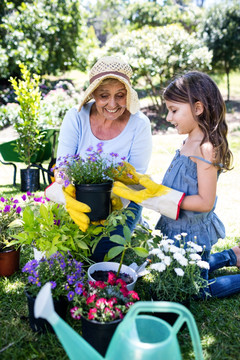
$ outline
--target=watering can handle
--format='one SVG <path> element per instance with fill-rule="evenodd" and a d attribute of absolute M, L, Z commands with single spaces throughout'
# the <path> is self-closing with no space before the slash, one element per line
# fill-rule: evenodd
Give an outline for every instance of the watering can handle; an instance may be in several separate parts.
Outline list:
<path fill-rule="evenodd" d="M 171 312 L 178 314 L 179 316 L 173 326 L 173 330 L 176 335 L 185 321 L 186 322 L 191 336 L 192 341 L 195 354 L 195 360 L 204 360 L 203 357 L 201 343 L 197 327 L 193 316 L 189 310 L 184 306 L 178 303 L 161 301 L 138 301 L 132 306 L 125 317 L 124 322 L 131 321 L 135 319 L 139 313 L 144 312 L 158 312 L 162 313 Z"/>

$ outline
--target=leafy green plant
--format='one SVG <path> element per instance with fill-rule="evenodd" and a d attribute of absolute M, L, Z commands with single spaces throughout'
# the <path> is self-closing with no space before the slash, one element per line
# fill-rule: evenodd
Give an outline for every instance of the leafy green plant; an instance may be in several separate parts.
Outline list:
<path fill-rule="evenodd" d="M 112 248 L 111 248 L 105 258 L 107 261 L 121 254 L 120 262 L 116 276 L 118 277 L 122 266 L 126 251 L 131 249 L 136 255 L 144 258 L 148 256 L 149 252 L 144 246 L 144 241 L 140 247 L 139 244 L 135 245 L 133 241 L 134 237 L 131 232 L 126 223 L 127 216 L 131 216 L 134 217 L 134 214 L 129 210 L 125 210 L 123 211 L 116 211 L 109 215 L 108 220 L 110 223 L 115 224 L 118 222 L 123 226 L 123 236 L 118 235 L 114 235 L 110 236 L 110 241 L 119 244 Z"/>
<path fill-rule="evenodd" d="M 17 240 L 13 243 L 22 245 L 26 244 L 35 246 L 39 250 L 46 253 L 47 258 L 58 251 L 63 252 L 70 251 L 75 257 L 78 256 L 83 260 L 91 263 L 89 258 L 91 254 L 91 243 L 94 238 L 98 236 L 102 228 L 101 226 L 90 225 L 87 232 L 82 232 L 79 228 L 73 221 L 63 205 L 59 205 L 52 202 L 46 202 L 32 209 L 31 207 L 27 206 L 23 212 L 22 223 L 23 229 L 19 234 L 13 237 Z"/>
<path fill-rule="evenodd" d="M 17 96 L 17 100 L 19 103 L 19 117 L 17 117 L 14 126 L 19 136 L 15 150 L 19 155 L 23 162 L 29 167 L 31 163 L 31 158 L 43 145 L 44 134 L 39 127 L 38 123 L 40 110 L 41 93 L 39 89 L 40 76 L 33 74 L 33 78 L 31 78 L 30 72 L 24 64 L 20 64 L 19 66 L 21 70 L 22 79 L 17 80 L 11 77 L 9 81 L 10 81 Z"/>

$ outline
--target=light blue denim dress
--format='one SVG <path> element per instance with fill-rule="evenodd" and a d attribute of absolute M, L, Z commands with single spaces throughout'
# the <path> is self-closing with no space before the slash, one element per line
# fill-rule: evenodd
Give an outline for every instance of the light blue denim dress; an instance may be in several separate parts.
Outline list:
<path fill-rule="evenodd" d="M 174 240 L 174 236 L 183 233 L 181 232 L 187 233 L 186 240 L 187 241 L 191 240 L 202 246 L 206 246 L 205 250 L 210 251 L 213 244 L 217 242 L 219 238 L 225 238 L 225 227 L 218 217 L 214 212 L 214 210 L 216 205 L 217 197 L 213 209 L 209 212 L 198 212 L 183 210 L 181 208 L 178 220 L 173 220 L 165 216 L 161 216 L 156 226 L 156 229 L 160 229 L 162 233 L 169 238 Z M 198 194 L 197 167 L 197 164 L 190 159 L 192 158 L 180 154 L 180 150 L 177 150 L 175 155 L 163 179 L 162 184 L 172 188 L 183 192 L 187 195 L 193 195 Z M 210 162 L 200 157 L 192 156 L 199 159 L 210 164 Z M 198 237 L 195 241 L 194 237 Z"/>

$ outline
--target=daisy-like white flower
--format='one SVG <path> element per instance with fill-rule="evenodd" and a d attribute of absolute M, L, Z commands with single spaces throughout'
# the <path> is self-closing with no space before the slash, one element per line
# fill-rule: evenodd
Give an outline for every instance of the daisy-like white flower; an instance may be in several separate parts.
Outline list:
<path fill-rule="evenodd" d="M 175 268 L 174 270 L 178 276 L 182 276 L 180 277 L 184 276 L 184 271 L 180 268 Z"/>
<path fill-rule="evenodd" d="M 163 261 L 167 267 L 168 266 L 169 266 L 171 262 L 172 261 L 170 256 L 164 256 Z"/>
<path fill-rule="evenodd" d="M 157 248 L 156 248 L 153 249 L 149 251 L 149 255 L 156 255 L 159 256 L 157 255 L 163 252 L 159 249 Z"/>
<path fill-rule="evenodd" d="M 186 258 L 180 253 L 174 253 L 173 255 L 174 259 L 176 259 L 179 263 L 179 264 L 183 266 L 187 266 L 188 262 L 187 258 Z"/>
<path fill-rule="evenodd" d="M 189 254 L 189 256 L 192 260 L 197 261 L 197 260 L 201 260 L 201 256 L 199 254 L 193 253 L 194 254 Z"/>
<path fill-rule="evenodd" d="M 200 260 L 200 261 L 197 262 L 197 265 L 201 268 L 209 270 L 210 268 L 209 263 L 205 261 Z"/>
<path fill-rule="evenodd" d="M 150 265 L 150 268 L 159 272 L 161 272 L 165 271 L 166 267 L 166 265 L 162 262 L 158 262 L 160 263 L 155 263 Z"/>
<path fill-rule="evenodd" d="M 187 244 L 193 248 L 196 252 L 202 252 L 203 249 L 202 248 L 200 245 L 198 245 L 195 243 L 191 241 L 188 241 Z"/>
<path fill-rule="evenodd" d="M 187 233 L 186 232 L 182 232 L 181 235 L 182 236 L 185 238 L 187 235 Z"/>
<path fill-rule="evenodd" d="M 181 235 L 179 234 L 177 235 L 175 235 L 174 238 L 179 241 L 181 240 Z"/>
<path fill-rule="evenodd" d="M 172 245 L 169 247 L 169 251 L 172 253 L 180 253 L 181 251 L 182 250 L 178 247 L 174 245 Z"/>

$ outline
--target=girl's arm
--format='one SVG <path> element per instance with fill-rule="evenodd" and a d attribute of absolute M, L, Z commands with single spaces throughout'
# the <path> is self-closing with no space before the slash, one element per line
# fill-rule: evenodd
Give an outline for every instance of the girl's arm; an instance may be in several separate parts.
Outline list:
<path fill-rule="evenodd" d="M 216 196 L 217 180 L 217 168 L 213 165 L 208 164 L 200 160 L 196 160 L 197 166 L 198 190 L 198 195 L 193 195 L 185 196 L 181 204 L 181 208 L 185 210 L 201 212 L 209 212 L 213 208 L 215 201 Z"/>

